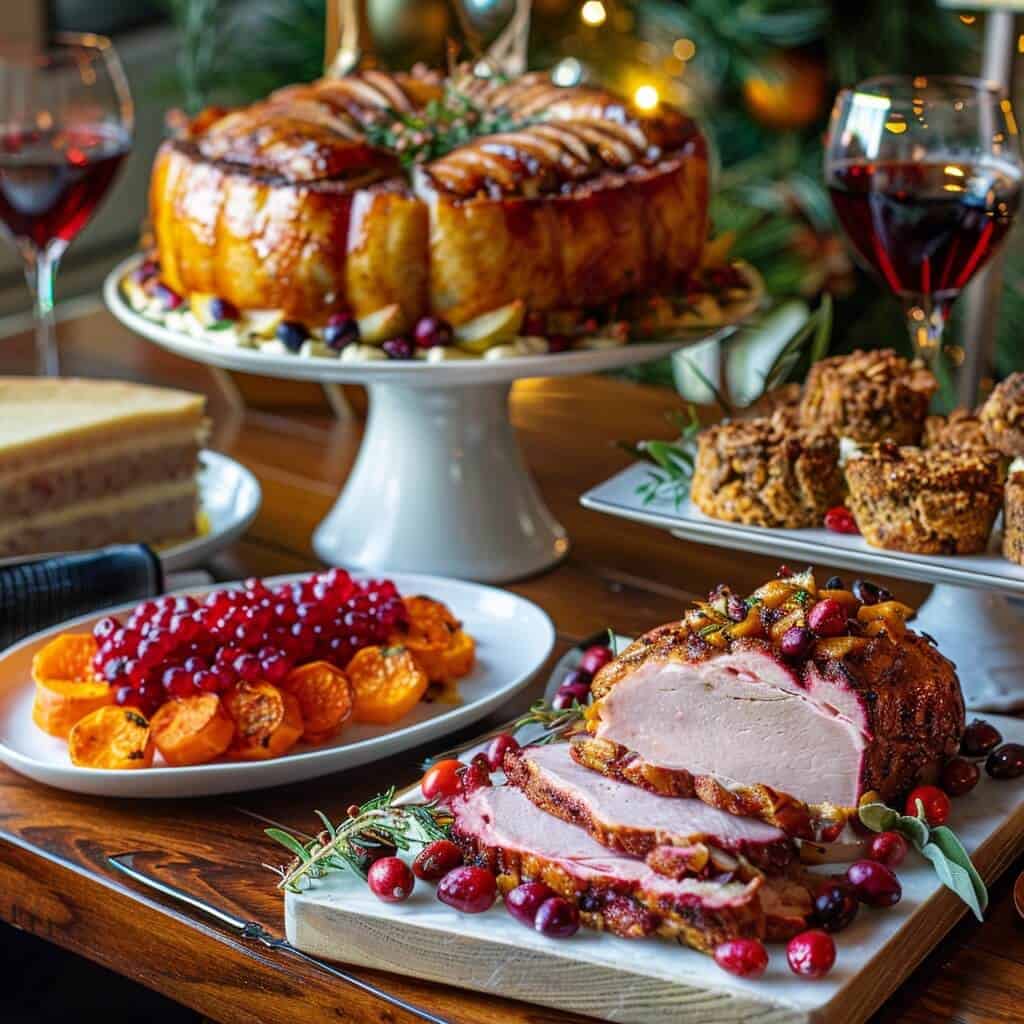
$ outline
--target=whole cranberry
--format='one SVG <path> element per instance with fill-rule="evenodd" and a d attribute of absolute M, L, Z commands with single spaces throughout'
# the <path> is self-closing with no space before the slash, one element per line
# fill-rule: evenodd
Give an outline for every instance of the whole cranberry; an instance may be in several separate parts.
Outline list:
<path fill-rule="evenodd" d="M 367 879 L 371 891 L 382 901 L 392 903 L 405 901 L 413 890 L 415 882 L 414 876 L 408 865 L 398 857 L 390 856 L 375 861 L 369 868 Z"/>
<path fill-rule="evenodd" d="M 719 967 L 732 974 L 741 977 L 756 978 L 763 975 L 768 965 L 768 953 L 760 939 L 740 938 L 724 941 L 715 947 L 714 958 Z"/>
<path fill-rule="evenodd" d="M 120 624 L 116 618 L 109 616 L 99 619 L 93 628 L 93 635 L 99 644 L 109 638 L 120 629 Z"/>
<path fill-rule="evenodd" d="M 408 338 L 402 337 L 396 337 L 383 342 L 381 348 L 388 355 L 389 359 L 396 360 L 409 360 L 413 358 L 413 347 Z"/>
<path fill-rule="evenodd" d="M 494 875 L 484 868 L 472 866 L 460 866 L 449 871 L 439 882 L 436 893 L 440 901 L 464 913 L 482 913 L 492 906 L 496 897 L 497 889 Z"/>
<path fill-rule="evenodd" d="M 799 934 L 791 939 L 787 946 L 787 960 L 791 970 L 798 975 L 810 978 L 820 978 L 827 974 L 834 964 L 836 956 L 836 947 L 831 935 L 821 929 L 812 929 Z"/>
<path fill-rule="evenodd" d="M 596 673 L 614 658 L 610 647 L 602 645 L 592 645 L 585 650 L 580 660 L 578 667 L 583 671 L 589 673 L 592 678 Z"/>
<path fill-rule="evenodd" d="M 960 749 L 962 754 L 968 757 L 985 757 L 1002 742 L 1002 734 L 993 726 L 984 720 L 976 719 L 967 725 L 962 736 Z"/>
<path fill-rule="evenodd" d="M 590 688 L 588 684 L 577 683 L 561 686 L 552 700 L 552 708 L 556 710 L 566 710 L 572 707 L 574 702 L 583 704 L 588 701 L 590 694 Z"/>
<path fill-rule="evenodd" d="M 1024 774 L 1024 746 L 1016 743 L 1006 743 L 991 752 L 986 761 L 985 768 L 987 773 L 994 779 L 1004 780 L 1017 778 Z"/>
<path fill-rule="evenodd" d="M 451 325 L 445 320 L 432 316 L 421 317 L 416 324 L 413 332 L 416 345 L 420 348 L 427 349 L 438 347 L 450 347 L 454 342 L 454 335 Z"/>
<path fill-rule="evenodd" d="M 146 282 L 155 276 L 159 273 L 159 265 L 153 260 L 145 260 L 132 272 L 132 279 L 141 284 Z"/>
<path fill-rule="evenodd" d="M 824 517 L 824 525 L 829 531 L 845 534 L 856 534 L 860 532 L 853 515 L 845 506 L 837 506 L 827 510 Z"/>
<path fill-rule="evenodd" d="M 491 770 L 496 771 L 502 770 L 504 762 L 505 753 L 510 750 L 518 750 L 520 746 L 516 739 L 508 733 L 501 733 L 490 742 L 486 750 L 485 755 Z"/>
<path fill-rule="evenodd" d="M 840 590 L 845 589 L 845 584 L 842 578 L 836 575 L 833 575 L 827 579 L 824 585 L 824 589 L 831 590 Z"/>
<path fill-rule="evenodd" d="M 529 928 L 533 928 L 537 913 L 541 905 L 556 894 L 545 883 L 537 881 L 522 883 L 509 891 L 505 898 L 505 905 L 510 914 L 518 921 Z"/>
<path fill-rule="evenodd" d="M 780 640 L 780 652 L 787 657 L 797 659 L 803 658 L 810 654 L 815 641 L 814 635 L 809 629 L 799 626 L 792 626 L 784 632 Z"/>
<path fill-rule="evenodd" d="M 879 603 L 879 588 L 874 584 L 868 581 L 858 579 L 853 582 L 851 589 L 853 594 L 862 605 L 873 605 Z"/>
<path fill-rule="evenodd" d="M 945 763 L 942 769 L 940 779 L 942 788 L 951 796 L 958 797 L 970 792 L 979 783 L 981 772 L 978 764 L 963 757 L 954 757 Z"/>
<path fill-rule="evenodd" d="M 351 314 L 339 313 L 331 316 L 324 329 L 324 340 L 326 345 L 334 351 L 339 351 L 351 344 L 359 341 L 360 337 L 358 322 Z"/>
<path fill-rule="evenodd" d="M 843 604 L 834 598 L 827 598 L 816 603 L 810 610 L 808 617 L 808 625 L 813 632 L 819 636 L 826 637 L 838 636 L 846 632 L 847 624 L 847 613 Z"/>
<path fill-rule="evenodd" d="M 857 915 L 859 904 L 856 896 L 848 884 L 830 881 L 820 888 L 814 898 L 814 921 L 828 932 L 838 932 L 849 926 Z"/>
<path fill-rule="evenodd" d="M 164 283 L 160 282 L 154 287 L 154 293 L 165 311 L 172 311 L 178 309 L 184 301 L 181 295 L 180 295 Z"/>
<path fill-rule="evenodd" d="M 210 300 L 209 307 L 209 314 L 212 320 L 216 322 L 235 321 L 239 319 L 239 311 L 235 305 L 227 300 L 219 297 L 215 297 Z"/>
<path fill-rule="evenodd" d="M 580 924 L 579 911 L 575 904 L 559 896 L 553 896 L 543 902 L 538 909 L 534 921 L 534 927 L 537 932 L 551 938 L 569 938 L 578 931 Z"/>
<path fill-rule="evenodd" d="M 936 826 L 945 824 L 949 817 L 951 810 L 951 804 L 948 795 L 936 786 L 924 785 L 915 788 L 907 797 L 904 814 L 914 816 L 918 815 L 918 803 L 923 807 L 923 816 L 930 825 Z"/>
<path fill-rule="evenodd" d="M 891 868 L 899 866 L 905 859 L 909 849 L 906 839 L 899 833 L 888 831 L 874 835 L 868 845 L 867 858 Z"/>
<path fill-rule="evenodd" d="M 349 839 L 349 845 L 352 852 L 363 871 L 368 873 L 373 864 L 382 859 L 397 857 L 397 849 L 394 844 L 387 840 L 382 836 L 368 832 L 363 832 Z"/>
<path fill-rule="evenodd" d="M 902 889 L 898 879 L 889 867 L 876 861 L 864 859 L 852 863 L 847 871 L 847 879 L 859 901 L 873 908 L 885 908 L 896 904 L 901 899 Z"/>
<path fill-rule="evenodd" d="M 423 848 L 412 863 L 412 870 L 417 878 L 428 881 L 436 881 L 442 878 L 449 872 L 463 863 L 463 857 L 462 852 L 457 845 L 449 840 L 441 839 L 430 843 Z"/>
<path fill-rule="evenodd" d="M 289 352 L 298 352 L 309 336 L 307 328 L 300 322 L 296 321 L 284 320 L 276 328 L 276 336 L 284 345 Z"/>
<path fill-rule="evenodd" d="M 592 681 L 592 673 L 581 667 L 577 667 L 568 671 L 561 684 L 561 687 L 565 687 L 577 685 L 584 685 L 589 688 Z"/>

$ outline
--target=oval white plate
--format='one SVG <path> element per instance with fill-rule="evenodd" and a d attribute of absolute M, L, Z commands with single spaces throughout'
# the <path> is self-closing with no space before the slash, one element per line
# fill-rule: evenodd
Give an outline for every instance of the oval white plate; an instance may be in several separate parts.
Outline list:
<path fill-rule="evenodd" d="M 448 604 L 477 642 L 477 663 L 472 673 L 459 683 L 463 704 L 421 703 L 395 726 L 348 725 L 330 745 L 311 748 L 301 744 L 289 755 L 262 762 L 226 762 L 197 766 L 116 771 L 81 768 L 70 763 L 65 742 L 43 733 L 30 719 L 34 687 L 30 671 L 33 653 L 59 632 L 88 630 L 101 615 L 84 616 L 30 637 L 0 654 L 0 761 L 16 771 L 38 781 L 73 792 L 112 797 L 182 798 L 243 791 L 290 783 L 358 766 L 396 753 L 451 732 L 486 716 L 529 682 L 548 657 L 556 635 L 550 619 L 538 606 L 514 594 L 481 585 L 432 576 L 391 574 L 402 594 L 426 593 Z M 114 609 L 115 614 L 130 610 L 133 604 Z M 287 575 L 274 582 L 303 578 Z"/>

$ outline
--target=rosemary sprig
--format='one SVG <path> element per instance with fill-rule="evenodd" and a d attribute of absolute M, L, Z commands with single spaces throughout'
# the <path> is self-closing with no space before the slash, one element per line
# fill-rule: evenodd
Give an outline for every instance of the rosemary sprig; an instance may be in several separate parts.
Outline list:
<path fill-rule="evenodd" d="M 366 870 L 353 847 L 353 840 L 391 844 L 400 850 L 408 850 L 414 845 L 424 845 L 437 839 L 446 838 L 451 819 L 449 813 L 436 805 L 394 805 L 395 787 L 358 806 L 355 813 L 336 826 L 320 811 L 316 812 L 325 829 L 315 838 L 304 843 L 291 833 L 279 828 L 266 829 L 265 834 L 289 850 L 296 858 L 284 867 L 270 868 L 281 877 L 277 887 L 293 892 L 301 892 L 310 882 L 334 871 L 348 869 L 365 878 Z"/>
<path fill-rule="evenodd" d="M 538 745 L 548 744 L 565 736 L 576 728 L 583 721 L 584 707 L 575 699 L 570 707 L 562 710 L 553 709 L 544 699 L 535 702 L 526 714 L 516 721 L 515 730 L 531 725 L 540 725 L 545 729 L 544 734 L 531 742 Z"/>
<path fill-rule="evenodd" d="M 647 505 L 666 495 L 672 497 L 677 509 L 688 494 L 693 471 L 696 448 L 696 437 L 702 427 L 694 405 L 687 406 L 688 419 L 676 413 L 672 418 L 680 432 L 679 440 L 675 442 L 652 440 L 635 443 L 620 442 L 620 446 L 629 453 L 655 467 L 647 475 L 647 479 L 637 487 L 637 493 Z"/>

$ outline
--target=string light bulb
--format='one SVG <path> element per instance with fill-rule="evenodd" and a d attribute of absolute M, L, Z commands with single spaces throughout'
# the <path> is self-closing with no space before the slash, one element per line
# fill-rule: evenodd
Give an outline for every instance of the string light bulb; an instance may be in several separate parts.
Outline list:
<path fill-rule="evenodd" d="M 655 109 L 659 105 L 660 97 L 657 88 L 650 84 L 645 84 L 640 86 L 635 90 L 634 97 L 634 102 L 637 108 L 642 111 L 650 111 Z"/>
<path fill-rule="evenodd" d="M 593 27 L 597 27 L 601 25 L 606 21 L 607 15 L 606 9 L 602 0 L 586 0 L 581 9 L 580 14 L 582 21 L 587 25 Z"/>

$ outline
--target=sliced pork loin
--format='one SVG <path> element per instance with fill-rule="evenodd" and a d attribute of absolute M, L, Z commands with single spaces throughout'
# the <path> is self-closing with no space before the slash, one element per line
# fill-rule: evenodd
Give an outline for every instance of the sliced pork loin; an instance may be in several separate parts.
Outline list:
<path fill-rule="evenodd" d="M 864 633 L 818 640 L 801 659 L 785 656 L 771 634 L 772 614 L 793 623 L 820 593 L 794 589 L 808 598 L 776 610 L 739 599 L 744 621 L 723 627 L 705 613 L 649 632 L 601 670 L 592 684 L 593 702 L 587 713 L 587 734 L 573 737 L 572 757 L 583 766 L 661 794 L 698 798 L 732 814 L 757 816 L 799 837 L 833 839 L 867 792 L 886 802 L 897 803 L 917 782 L 933 777 L 945 759 L 956 753 L 964 724 L 963 698 L 954 668 L 927 639 L 906 628 L 898 616 L 879 605 L 861 608 L 847 591 L 834 591 L 862 621 L 853 625 Z M 753 636 L 760 617 L 770 623 Z M 891 616 L 875 619 L 875 606 Z M 716 628 L 715 646 L 704 640 Z"/>
<path fill-rule="evenodd" d="M 540 880 L 578 906 L 583 924 L 624 937 L 636 938 L 654 934 L 674 939 L 707 953 L 726 938 L 755 937 L 773 941 L 784 940 L 806 927 L 812 905 L 808 889 L 796 882 L 757 875 L 745 881 L 708 881 L 692 878 L 673 880 L 652 870 L 643 860 L 612 852 L 595 841 L 585 830 L 544 813 L 514 786 L 483 787 L 454 799 L 452 835 L 470 861 L 494 870 L 503 894 L 523 881 Z"/>
<path fill-rule="evenodd" d="M 603 846 L 645 859 L 650 867 L 674 877 L 705 873 L 710 869 L 736 870 L 736 856 L 767 872 L 778 872 L 796 859 L 796 845 L 782 830 L 757 819 L 736 817 L 696 799 L 675 799 L 638 789 L 628 783 L 598 774 L 574 762 L 567 743 L 557 743 L 508 751 L 504 764 L 505 774 L 539 809 L 583 828 Z"/>

